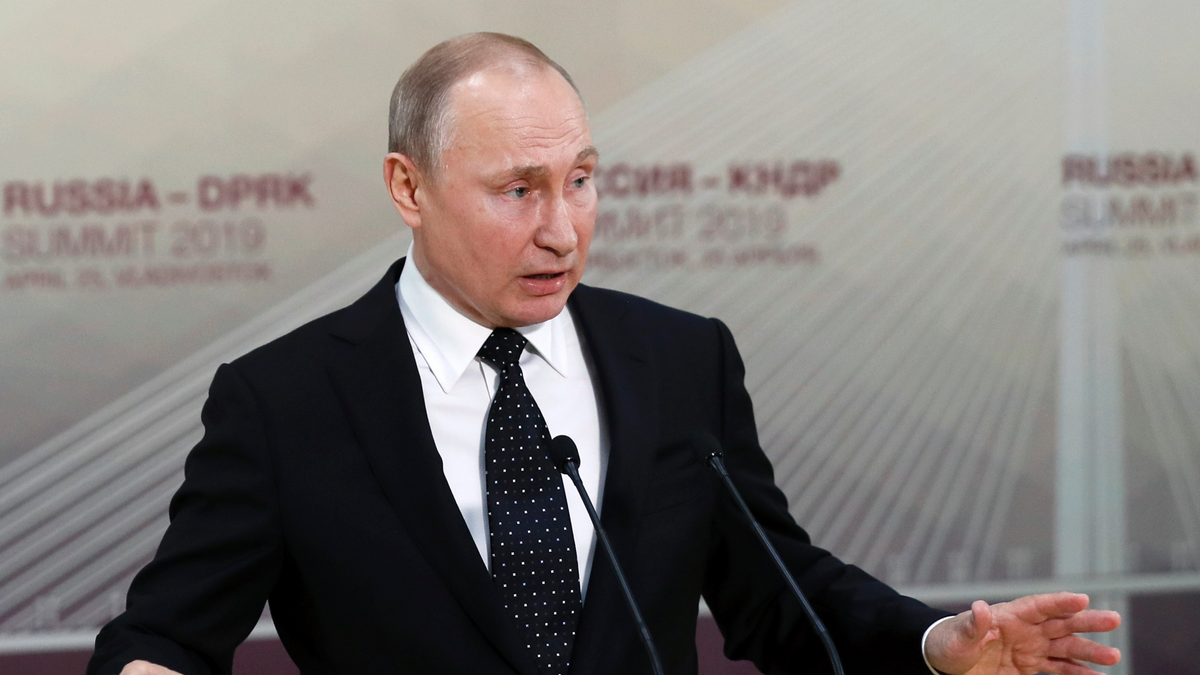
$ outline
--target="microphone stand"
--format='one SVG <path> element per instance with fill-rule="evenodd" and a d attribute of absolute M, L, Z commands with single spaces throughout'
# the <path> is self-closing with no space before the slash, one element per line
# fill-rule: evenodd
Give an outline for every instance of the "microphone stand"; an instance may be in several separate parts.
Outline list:
<path fill-rule="evenodd" d="M 774 546 L 770 542 L 764 530 L 754 517 L 732 480 L 723 462 L 723 451 L 718 441 L 710 433 L 703 433 L 699 441 L 705 461 L 721 478 L 742 511 L 750 522 L 759 539 L 770 555 L 775 565 L 779 569 L 792 593 L 800 603 L 822 643 L 833 667 L 835 675 L 844 675 L 844 671 L 835 646 L 823 623 L 818 617 L 791 574 L 787 569 Z"/>
<path fill-rule="evenodd" d="M 568 475 L 576 487 L 591 519 L 601 544 L 609 559 L 639 632 L 642 641 L 648 653 L 654 675 L 663 675 L 661 663 L 647 626 L 637 607 L 630 588 L 616 557 L 606 533 L 601 525 L 599 517 L 584 487 L 578 472 L 579 455 L 575 443 L 569 437 L 561 435 L 552 439 L 548 453 L 559 471 Z"/>

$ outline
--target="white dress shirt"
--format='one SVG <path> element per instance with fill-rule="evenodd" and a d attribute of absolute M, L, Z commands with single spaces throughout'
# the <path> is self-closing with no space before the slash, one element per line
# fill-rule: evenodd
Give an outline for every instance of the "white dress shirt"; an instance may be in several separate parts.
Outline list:
<path fill-rule="evenodd" d="M 395 291 L 420 375 L 426 411 L 446 479 L 484 563 L 490 568 L 484 445 L 487 412 L 498 385 L 498 372 L 476 355 L 492 331 L 464 316 L 427 283 L 415 264 L 411 245 Z M 516 329 L 530 342 L 519 361 L 524 378 L 545 419 L 551 436 L 570 435 L 580 451 L 580 476 L 598 511 L 608 456 L 607 428 L 603 421 L 592 368 L 570 312 L 566 309 L 546 322 Z M 586 592 L 596 540 L 593 526 L 572 482 L 564 476 L 564 487 L 578 558 L 581 592 Z"/>

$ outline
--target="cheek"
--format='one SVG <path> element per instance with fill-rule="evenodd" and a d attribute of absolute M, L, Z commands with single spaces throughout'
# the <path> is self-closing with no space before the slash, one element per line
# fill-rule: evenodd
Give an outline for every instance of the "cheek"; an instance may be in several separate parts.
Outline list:
<path fill-rule="evenodd" d="M 506 234 L 510 229 L 511 214 L 505 213 L 505 210 L 483 200 L 478 202 L 462 204 L 456 211 L 456 220 L 461 225 L 449 234 L 456 240 L 452 244 L 477 264 L 486 264 L 501 256 L 507 240 Z"/>
<path fill-rule="evenodd" d="M 589 206 L 580 209 L 573 218 L 573 225 L 578 239 L 579 247 L 582 252 L 586 253 L 590 244 L 594 230 L 597 211 L 596 201 L 593 199 Z"/>
<path fill-rule="evenodd" d="M 519 269 L 528 254 L 531 235 L 527 226 L 531 219 L 519 213 L 513 214 L 510 208 L 485 209 L 485 217 L 477 219 L 469 233 L 463 233 L 470 239 L 462 244 L 469 249 L 473 269 L 470 273 L 486 288 L 496 289 L 507 285 L 515 269 Z"/>

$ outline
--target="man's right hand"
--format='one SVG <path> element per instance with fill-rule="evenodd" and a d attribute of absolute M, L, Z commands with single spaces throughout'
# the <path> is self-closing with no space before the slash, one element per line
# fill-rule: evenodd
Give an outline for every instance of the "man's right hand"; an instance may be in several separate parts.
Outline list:
<path fill-rule="evenodd" d="M 140 660 L 128 663 L 121 671 L 119 675 L 181 675 L 180 673 L 146 661 Z"/>

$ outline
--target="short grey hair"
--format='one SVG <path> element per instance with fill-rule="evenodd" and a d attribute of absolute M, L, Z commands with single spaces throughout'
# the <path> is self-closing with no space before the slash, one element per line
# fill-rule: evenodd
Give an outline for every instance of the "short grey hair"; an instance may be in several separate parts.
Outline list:
<path fill-rule="evenodd" d="M 402 154 L 410 158 L 418 169 L 432 177 L 437 174 L 437 164 L 448 140 L 450 123 L 448 106 L 449 92 L 454 84 L 486 67 L 508 59 L 529 65 L 551 68 L 559 73 L 572 87 L 578 96 L 579 91 L 568 73 L 533 44 L 521 38 L 493 32 L 478 32 L 451 38 L 428 50 L 404 72 L 394 88 L 390 102 L 388 152 Z"/>

